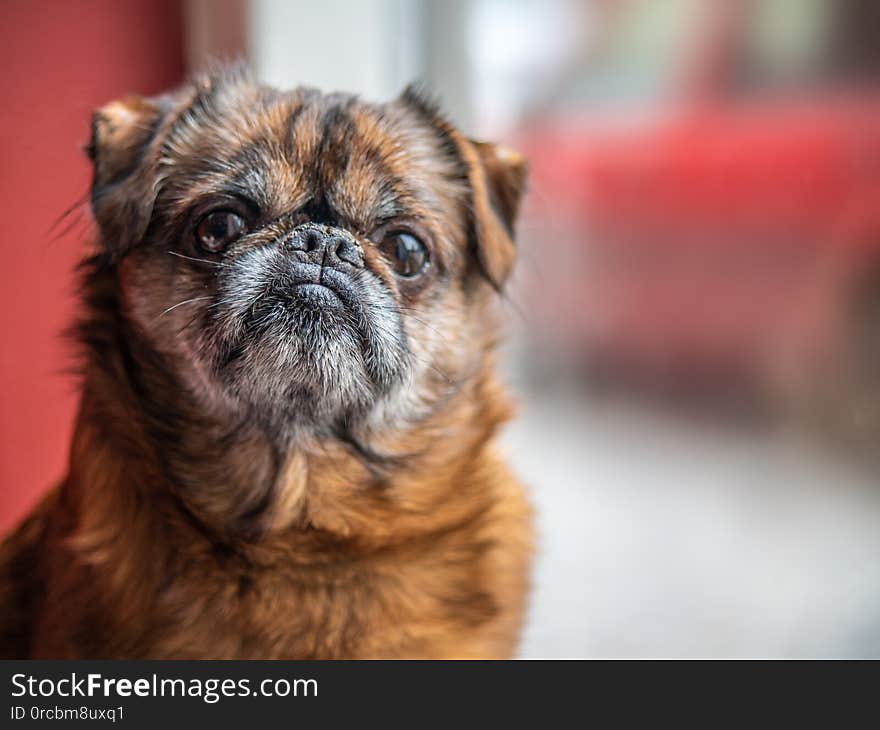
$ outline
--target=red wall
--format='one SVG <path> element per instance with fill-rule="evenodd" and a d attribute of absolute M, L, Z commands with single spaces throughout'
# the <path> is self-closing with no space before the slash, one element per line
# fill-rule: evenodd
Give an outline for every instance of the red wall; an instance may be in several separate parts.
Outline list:
<path fill-rule="evenodd" d="M 68 1 L 3 0 L 0 29 L 0 272 L 0 492 L 0 532 L 5 532 L 63 475 L 76 402 L 75 379 L 64 372 L 72 363 L 72 347 L 60 337 L 75 312 L 73 268 L 86 249 L 91 222 L 85 206 L 74 231 L 60 237 L 49 229 L 62 213 L 87 192 L 91 170 L 81 150 L 88 137 L 90 110 L 129 92 L 153 94 L 179 82 L 183 69 L 181 0 L 86 0 Z"/>

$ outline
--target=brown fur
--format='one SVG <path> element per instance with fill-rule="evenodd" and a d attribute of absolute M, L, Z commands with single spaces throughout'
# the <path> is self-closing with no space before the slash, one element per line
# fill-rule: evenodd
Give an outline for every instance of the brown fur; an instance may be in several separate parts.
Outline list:
<path fill-rule="evenodd" d="M 465 138 L 413 92 L 383 108 L 302 91 L 281 95 L 234 74 L 203 80 L 160 100 L 131 99 L 105 107 L 95 118 L 93 207 L 100 234 L 99 254 L 85 265 L 85 314 L 77 332 L 86 353 L 82 393 L 67 478 L 0 547 L 0 655 L 7 657 L 83 658 L 292 658 L 505 657 L 513 655 L 524 609 L 531 547 L 530 511 L 520 486 L 497 453 L 493 437 L 512 409 L 494 374 L 494 303 L 513 262 L 512 226 L 523 182 L 523 162 Z M 196 169 L 196 161 L 219 155 L 226 160 L 242 155 L 261 170 L 269 220 L 305 205 L 320 187 L 337 221 L 367 245 L 383 189 L 436 240 L 433 280 L 397 283 L 375 249 L 365 245 L 369 265 L 393 290 L 413 355 L 427 362 L 408 390 L 418 407 L 396 395 L 381 414 L 346 415 L 343 429 L 299 428 L 289 434 L 260 409 L 237 401 L 197 369 L 194 356 L 204 335 L 180 307 L 162 321 L 167 306 L 206 285 L 198 268 L 167 255 L 184 210 L 228 175 L 224 168 Z M 207 128 L 208 106 L 222 105 L 227 119 L 243 111 L 232 136 Z"/>

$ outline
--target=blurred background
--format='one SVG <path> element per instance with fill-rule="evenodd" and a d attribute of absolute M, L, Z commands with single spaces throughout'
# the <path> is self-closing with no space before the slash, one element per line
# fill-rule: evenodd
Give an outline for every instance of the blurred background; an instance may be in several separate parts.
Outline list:
<path fill-rule="evenodd" d="M 508 378 L 523 405 L 503 440 L 538 509 L 539 551 L 521 656 L 880 656 L 880 376 L 880 3 L 872 0 L 532 0 L 1 0 L 0 243 L 6 276 L 0 291 L 0 529 L 8 530 L 63 473 L 76 398 L 69 345 L 59 336 L 75 311 L 73 267 L 88 245 L 88 214 L 79 215 L 90 172 L 82 153 L 91 109 L 129 92 L 155 94 L 216 59 L 245 58 L 260 78 L 283 87 L 302 83 L 387 99 L 418 78 L 438 93 L 451 118 L 470 134 L 518 148 L 531 159 L 531 185 L 520 226 L 521 262 L 505 303 L 509 315 Z"/>

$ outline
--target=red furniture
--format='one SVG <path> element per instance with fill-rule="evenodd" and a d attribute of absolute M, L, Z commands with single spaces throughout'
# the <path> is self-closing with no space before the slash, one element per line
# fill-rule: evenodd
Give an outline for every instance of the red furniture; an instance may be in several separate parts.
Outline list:
<path fill-rule="evenodd" d="M 761 57 L 759 12 L 779 3 L 742 3 L 740 12 L 709 12 L 701 23 L 691 18 L 668 50 L 658 49 L 655 62 L 666 65 L 654 77 L 649 66 L 642 68 L 648 86 L 626 97 L 638 80 L 624 54 L 613 56 L 623 77 L 613 78 L 614 63 L 602 66 L 602 56 L 584 65 L 556 99 L 522 128 L 519 142 L 530 159 L 534 195 L 525 237 L 542 275 L 529 284 L 528 304 L 537 321 L 533 330 L 551 346 L 573 350 L 578 357 L 610 360 L 653 371 L 739 369 L 773 381 L 818 377 L 843 356 L 855 307 L 866 288 L 880 286 L 880 60 L 870 29 L 859 35 L 853 28 L 878 29 L 877 3 L 826 0 L 830 14 L 812 29 L 792 17 L 787 27 L 802 27 L 800 58 Z M 772 36 L 763 51 L 777 53 L 782 41 Z M 793 13 L 815 4 L 785 3 Z"/>

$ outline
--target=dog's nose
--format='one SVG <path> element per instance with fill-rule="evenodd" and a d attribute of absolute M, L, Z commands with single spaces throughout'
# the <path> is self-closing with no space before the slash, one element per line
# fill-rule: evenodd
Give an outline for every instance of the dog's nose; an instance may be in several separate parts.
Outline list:
<path fill-rule="evenodd" d="M 359 268 L 363 267 L 364 263 L 361 247 L 350 233 L 340 228 L 310 224 L 306 224 L 297 227 L 289 234 L 285 242 L 290 249 L 306 253 L 317 263 L 325 265 L 333 265 L 335 259 Z"/>

